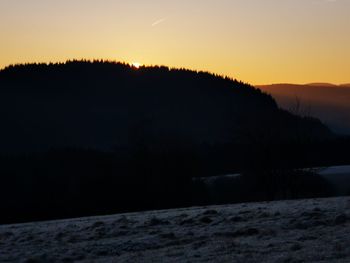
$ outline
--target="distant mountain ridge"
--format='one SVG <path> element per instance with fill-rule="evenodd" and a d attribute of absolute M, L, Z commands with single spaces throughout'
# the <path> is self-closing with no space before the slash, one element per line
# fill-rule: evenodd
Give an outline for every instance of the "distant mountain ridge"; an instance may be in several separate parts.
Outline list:
<path fill-rule="evenodd" d="M 301 128 L 300 134 L 317 138 L 331 135 L 330 131 L 316 119 L 297 117 L 285 111 L 280 110 L 272 97 L 249 85 L 238 81 L 203 72 L 198 72 L 181 69 L 170 69 L 166 67 L 141 67 L 137 69 L 127 64 L 99 61 L 72 61 L 61 64 L 33 64 L 10 66 L 0 71 L 0 112 L 3 127 L 0 131 L 1 151 L 39 151 L 51 148 L 70 147 L 101 149 L 107 149 L 140 141 L 161 140 L 167 141 L 180 140 L 195 143 L 217 144 L 231 142 L 258 131 L 267 131 L 267 126 L 272 137 L 292 137 L 294 127 Z"/>
<path fill-rule="evenodd" d="M 320 87 L 320 86 L 327 87 L 334 87 L 339 86 L 331 83 L 324 83 L 320 82 L 318 83 L 309 83 L 305 85 L 309 86 L 313 86 Z"/>
<path fill-rule="evenodd" d="M 341 134 L 350 134 L 350 84 L 335 85 L 326 83 L 316 83 L 312 84 L 301 85 L 293 84 L 284 84 L 262 85 L 255 86 L 260 89 L 272 95 L 283 109 L 290 109 L 295 107 L 297 100 L 301 107 L 310 115 L 320 119 L 334 131 Z"/>

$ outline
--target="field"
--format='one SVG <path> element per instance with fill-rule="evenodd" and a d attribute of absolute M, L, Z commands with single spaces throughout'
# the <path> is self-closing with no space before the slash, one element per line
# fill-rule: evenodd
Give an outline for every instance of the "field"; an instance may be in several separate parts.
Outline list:
<path fill-rule="evenodd" d="M 214 262 L 350 262 L 350 197 L 337 198 L 255 203 L 206 207 L 198 207 L 181 209 L 145 212 L 64 220 L 0 226 L 0 262 Z"/>

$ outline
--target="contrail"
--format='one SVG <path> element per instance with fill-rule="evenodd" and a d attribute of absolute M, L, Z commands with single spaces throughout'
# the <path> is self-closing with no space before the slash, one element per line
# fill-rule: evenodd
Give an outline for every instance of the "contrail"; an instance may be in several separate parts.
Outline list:
<path fill-rule="evenodd" d="M 166 17 L 161 19 L 160 19 L 156 21 L 154 23 L 153 22 L 151 26 L 153 27 L 158 25 L 166 20 L 167 18 Z"/>

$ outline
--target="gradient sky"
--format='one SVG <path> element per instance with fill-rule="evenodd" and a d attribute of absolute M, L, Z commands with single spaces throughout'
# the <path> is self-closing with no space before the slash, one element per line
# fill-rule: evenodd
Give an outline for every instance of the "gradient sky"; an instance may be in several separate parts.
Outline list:
<path fill-rule="evenodd" d="M 321 82 L 344 83 L 350 82 L 350 0 L 118 0 L 0 0 L 0 69 L 12 63 L 62 61 L 75 58 L 99 58 L 129 62 L 139 62 L 145 64 L 156 64 L 205 70 L 233 77 L 254 84 L 262 84 L 288 82 L 295 83 Z"/>

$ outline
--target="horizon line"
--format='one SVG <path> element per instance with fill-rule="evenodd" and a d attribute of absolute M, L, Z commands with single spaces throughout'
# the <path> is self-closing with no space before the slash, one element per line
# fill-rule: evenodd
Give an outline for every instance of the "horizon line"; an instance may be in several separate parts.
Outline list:
<path fill-rule="evenodd" d="M 350 82 L 339 82 L 337 83 L 333 82 L 313 81 L 300 83 L 296 82 L 271 82 L 263 84 L 258 84 L 238 79 L 232 76 L 226 75 L 221 73 L 217 73 L 209 70 L 188 68 L 184 67 L 169 66 L 160 64 L 145 64 L 141 63 L 140 68 L 137 70 L 144 68 L 149 68 L 164 67 L 170 70 L 185 70 L 194 72 L 199 73 L 204 73 L 241 82 L 248 84 L 254 87 L 276 85 L 288 85 L 309 86 L 313 85 L 315 86 L 319 85 L 320 86 L 333 86 L 337 87 L 350 86 Z M 51 62 L 41 62 L 37 61 L 33 62 L 24 62 L 12 63 L 2 67 L 0 67 L 0 72 L 8 68 L 12 67 L 30 65 L 45 65 L 49 66 L 51 64 L 55 65 L 56 64 L 65 64 L 73 62 L 102 63 L 110 63 L 121 64 L 126 66 L 133 67 L 133 62 L 128 62 L 120 60 L 106 59 L 89 59 L 81 58 L 77 59 L 75 58 L 73 59 L 59 60 L 55 62 L 49 61 Z"/>

